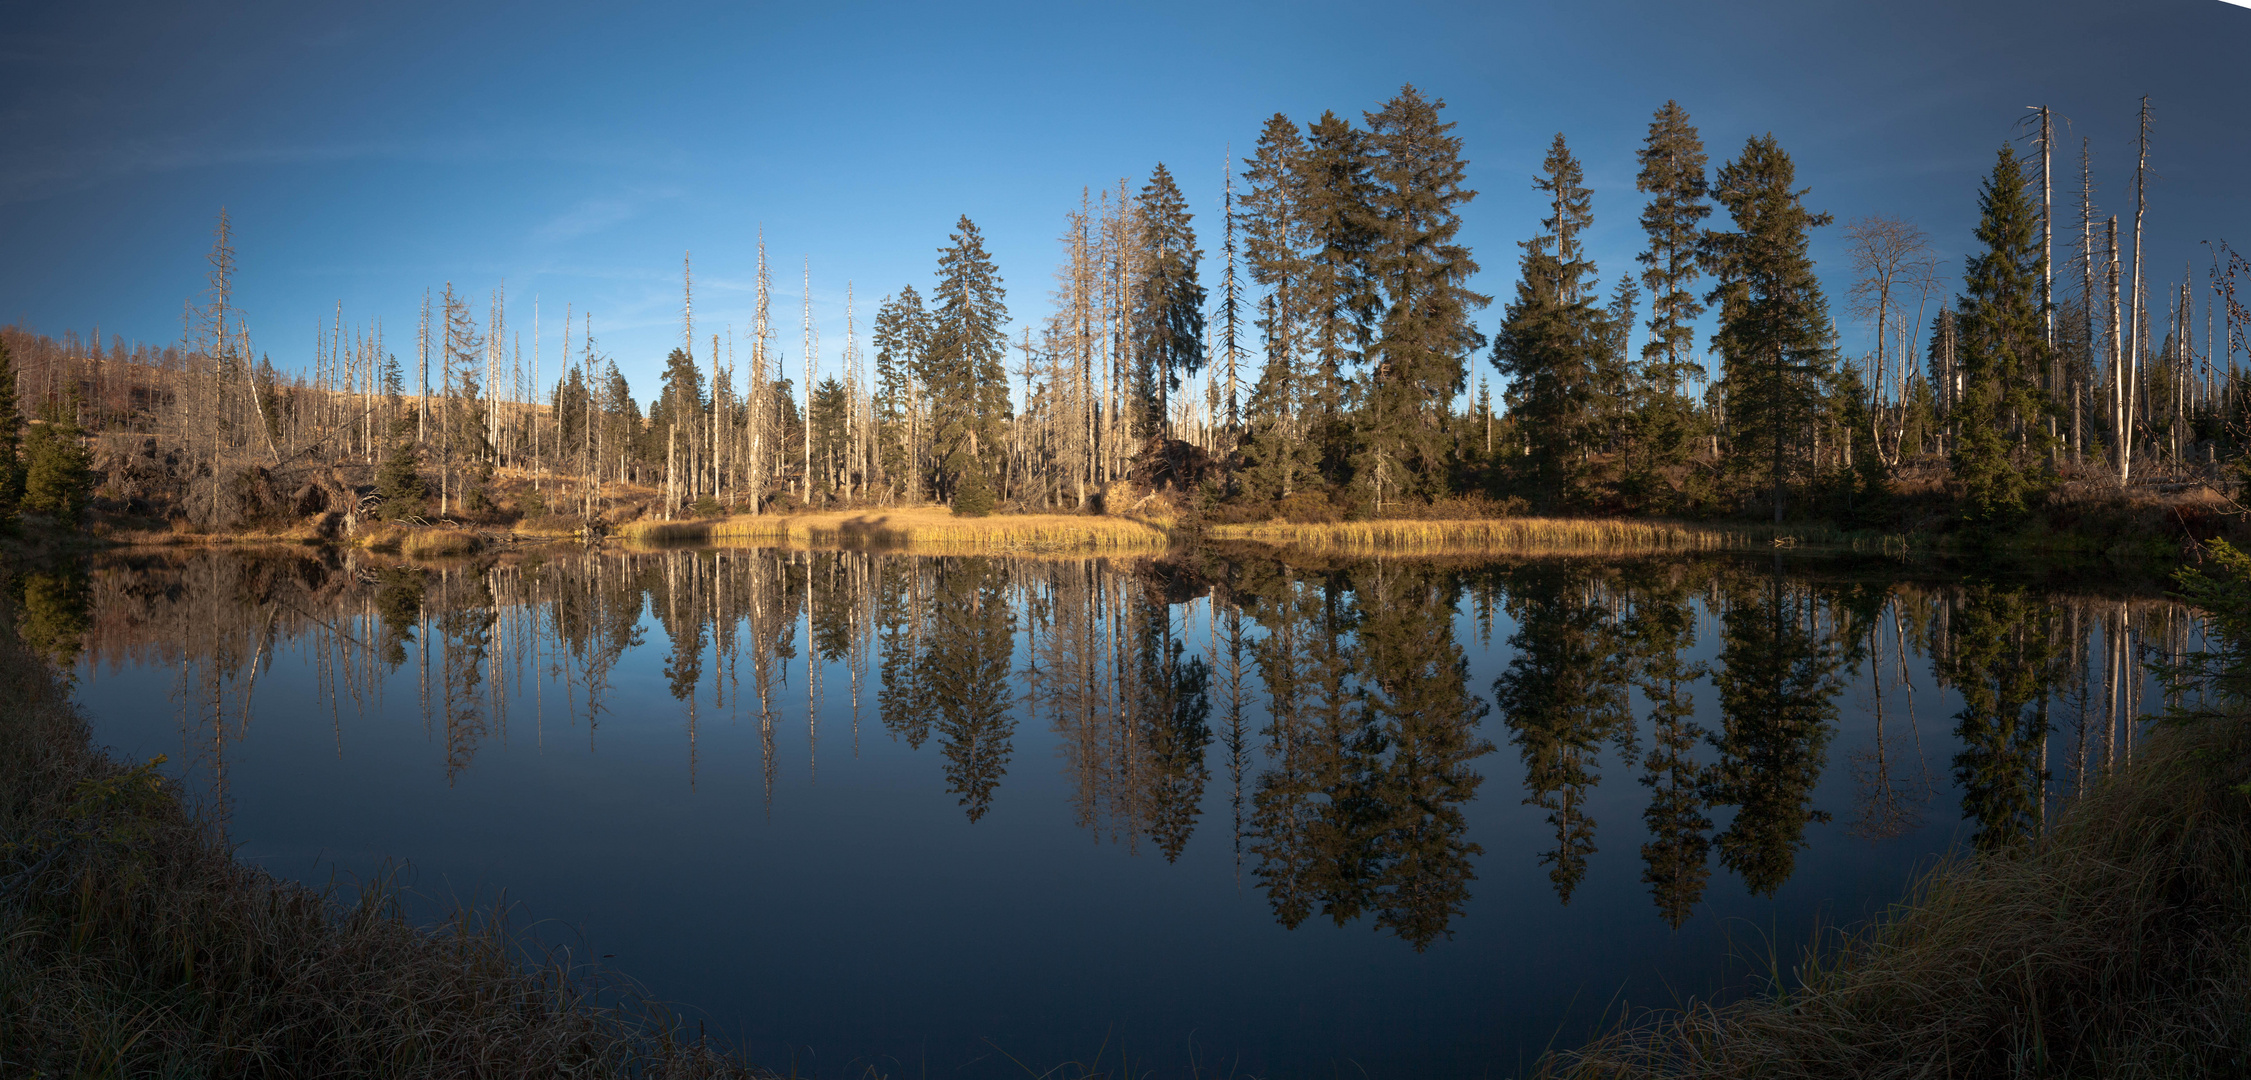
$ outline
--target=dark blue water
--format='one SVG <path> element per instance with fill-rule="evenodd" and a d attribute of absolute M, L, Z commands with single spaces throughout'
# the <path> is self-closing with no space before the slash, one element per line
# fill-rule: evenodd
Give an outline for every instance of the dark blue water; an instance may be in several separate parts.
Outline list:
<path fill-rule="evenodd" d="M 1821 562 L 1292 566 L 1257 559 L 1160 566 L 736 550 L 551 556 L 414 571 L 360 556 L 202 554 L 119 560 L 92 568 L 76 670 L 98 739 L 129 759 L 153 757 L 223 818 L 243 857 L 309 883 L 366 875 L 400 859 L 425 911 L 505 896 L 543 940 L 622 973 L 766 1066 L 817 1076 L 961 1077 L 1122 1073 L 1174 1076 L 1506 1076 L 1636 1010 L 1764 986 L 1822 931 L 1875 914 L 1940 855 L 2027 832 L 2078 777 L 2129 752 L 2127 716 L 2162 704 L 2132 665 L 2196 640 L 2191 614 L 2153 595 L 1955 581 L 1903 569 Z M 1652 704 L 1669 671 L 1682 705 L 1668 722 Z"/>

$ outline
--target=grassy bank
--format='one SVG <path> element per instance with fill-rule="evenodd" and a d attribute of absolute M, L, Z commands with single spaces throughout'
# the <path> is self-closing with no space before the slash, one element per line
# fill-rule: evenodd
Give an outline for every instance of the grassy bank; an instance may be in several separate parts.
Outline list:
<path fill-rule="evenodd" d="M 1000 554 L 1012 552 L 1072 551 L 1093 554 L 1162 552 L 1171 540 L 1160 523 L 1134 518 L 1085 515 L 1035 514 L 958 517 L 942 506 L 780 515 L 766 515 L 678 521 L 635 521 L 619 528 L 620 539 L 645 543 L 796 543 L 823 546 L 859 546 L 891 548 L 937 554 Z"/>
<path fill-rule="evenodd" d="M 1367 556 L 1390 554 L 1437 555 L 1464 554 L 1575 554 L 1610 555 L 1766 549 L 1776 546 L 1851 545 L 1881 548 L 1883 538 L 1838 533 L 1824 528 L 1759 525 L 1706 525 L 1634 519 L 1497 518 L 1472 520 L 1384 520 L 1326 523 L 1275 522 L 1209 526 L 1205 535 L 1216 540 L 1252 542 L 1319 553 Z"/>
<path fill-rule="evenodd" d="M 1911 899 L 1843 948 L 1801 970 L 1797 989 L 1719 1007 L 1699 1005 L 1631 1025 L 1592 1046 L 1549 1062 L 1542 1075 L 1558 1078 L 1929 1077 L 2190 1077 L 2251 1074 L 2251 783 L 2251 717 L 2239 716 L 2162 730 L 2135 751 L 2134 764 L 2061 812 L 2049 833 L 2023 852 L 1983 856 L 1940 867 L 1928 875 Z"/>
<path fill-rule="evenodd" d="M 325 1077 L 742 1076 L 743 1067 L 672 1038 L 663 1014 L 620 992 L 597 993 L 582 973 L 529 953 L 495 915 L 469 912 L 435 929 L 409 924 L 393 891 L 375 886 L 348 897 L 283 882 L 235 860 L 223 837 L 188 814 L 151 764 L 129 767 L 96 752 L 63 684 L 7 625 L 0 625 L 0 1076 Z"/>

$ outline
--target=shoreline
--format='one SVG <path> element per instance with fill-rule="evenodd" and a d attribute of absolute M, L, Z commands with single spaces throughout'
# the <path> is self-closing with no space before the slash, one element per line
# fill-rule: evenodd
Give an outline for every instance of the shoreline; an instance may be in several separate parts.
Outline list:
<path fill-rule="evenodd" d="M 52 1075 L 364 1075 L 404 1076 L 555 1075 L 762 1078 L 773 1075 L 703 1043 L 666 1004 L 648 999 L 620 975 L 546 949 L 516 929 L 506 908 L 465 907 L 431 924 L 408 920 L 391 877 L 322 890 L 283 880 L 240 860 L 220 828 L 190 811 L 158 769 L 163 757 L 132 765 L 97 747 L 71 692 L 72 679 L 19 637 L 14 607 L 0 598 L 0 882 L 0 1036 L 0 1072 Z"/>

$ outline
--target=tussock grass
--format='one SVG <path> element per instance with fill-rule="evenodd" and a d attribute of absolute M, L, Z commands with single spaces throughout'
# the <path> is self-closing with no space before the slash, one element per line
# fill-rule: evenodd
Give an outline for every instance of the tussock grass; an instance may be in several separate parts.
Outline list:
<path fill-rule="evenodd" d="M 1838 949 L 1800 969 L 1800 988 L 1719 1007 L 1697 1005 L 1624 1028 L 1596 1044 L 1545 1063 L 1542 1076 L 1575 1078 L 1894 1077 L 2170 1077 L 2251 1075 L 2251 784 L 2251 718 L 2242 715 L 2163 730 L 2137 750 L 2134 765 L 2061 812 L 2049 834 L 2022 851 L 1976 857 L 1936 868 L 1908 902 Z"/>
<path fill-rule="evenodd" d="M 668 1017 L 613 987 L 603 993 L 580 972 L 527 950 L 496 915 L 467 913 L 438 928 L 416 927 L 401 916 L 397 892 L 380 883 L 349 897 L 283 882 L 236 861 L 223 838 L 185 812 L 153 765 L 126 768 L 90 748 L 87 729 L 45 661 L 19 643 L 12 625 L 0 625 L 0 1076 L 316 1077 L 748 1076 L 748 1069 L 673 1036 Z"/>
<path fill-rule="evenodd" d="M 1160 552 L 1168 546 L 1168 533 L 1158 525 L 1131 518 L 1050 514 L 996 515 L 978 518 L 956 517 L 940 506 L 788 515 L 741 515 L 719 519 L 635 522 L 618 529 L 619 538 L 640 543 L 795 543 L 819 546 L 883 547 L 937 554 L 977 554 L 1066 551 L 1092 553 Z"/>
<path fill-rule="evenodd" d="M 1700 552 L 1770 548 L 1779 540 L 1787 544 L 1824 544 L 1840 539 L 1829 531 L 1767 526 L 1705 526 L 1662 521 L 1623 519 L 1496 518 L 1465 520 L 1380 520 L 1331 523 L 1269 523 L 1208 526 L 1206 536 L 1216 540 L 1244 540 L 1316 552 L 1359 555 L 1528 554 L 1547 553 L 1622 554 Z"/>

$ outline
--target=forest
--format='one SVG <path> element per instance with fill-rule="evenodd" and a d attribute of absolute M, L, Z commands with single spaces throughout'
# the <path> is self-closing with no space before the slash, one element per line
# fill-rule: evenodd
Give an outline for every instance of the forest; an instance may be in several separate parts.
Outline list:
<path fill-rule="evenodd" d="M 600 342 L 592 314 L 566 305 L 556 357 L 535 306 L 529 355 L 501 288 L 481 299 L 450 282 L 426 292 L 407 342 L 337 311 L 316 331 L 310 361 L 278 364 L 254 341 L 233 292 L 236 256 L 229 217 L 220 213 L 202 296 L 184 305 L 182 341 L 163 347 L 10 325 L 0 338 L 0 508 L 75 522 L 89 508 L 149 526 L 212 532 L 375 517 L 413 522 L 602 521 L 946 502 L 958 511 L 1130 512 L 1156 504 L 1197 522 L 1620 514 L 1826 522 L 1845 528 L 2010 530 L 2067 492 L 2169 491 L 2231 482 L 2249 440 L 2237 363 L 2251 319 L 2235 292 L 2247 260 L 2216 238 L 2176 281 L 2156 280 L 2144 242 L 2152 108 L 2145 98 L 2126 209 L 2096 209 L 2092 140 L 2078 146 L 2076 193 L 2050 110 L 2035 108 L 1974 189 L 1979 221 L 1958 283 L 1914 222 L 1872 213 L 1841 224 L 1850 277 L 1842 316 L 1868 330 L 1865 348 L 1849 352 L 1811 253 L 1815 230 L 1837 226 L 1773 135 L 1755 136 L 1715 167 L 1692 117 L 1675 101 L 1656 110 L 1637 156 L 1643 248 L 1631 268 L 1597 268 L 1585 247 L 1595 208 L 1578 156 L 1559 132 L 1532 181 L 1547 214 L 1518 246 L 1516 284 L 1487 333 L 1478 320 L 1495 299 L 1469 287 L 1480 265 L 1459 238 L 1471 167 L 1442 103 L 1409 86 L 1360 118 L 1272 116 L 1224 180 L 1221 220 L 1203 236 L 1171 170 L 1086 191 L 1064 220 L 1044 316 L 1011 322 L 1003 278 L 976 223 L 962 215 L 940 249 L 926 293 L 905 283 L 878 302 L 863 341 L 857 300 L 848 300 L 842 350 L 824 353 L 808 296 L 797 343 L 783 326 L 763 239 L 747 341 L 696 328 L 693 261 L 682 257 L 681 336 L 645 404 Z"/>

